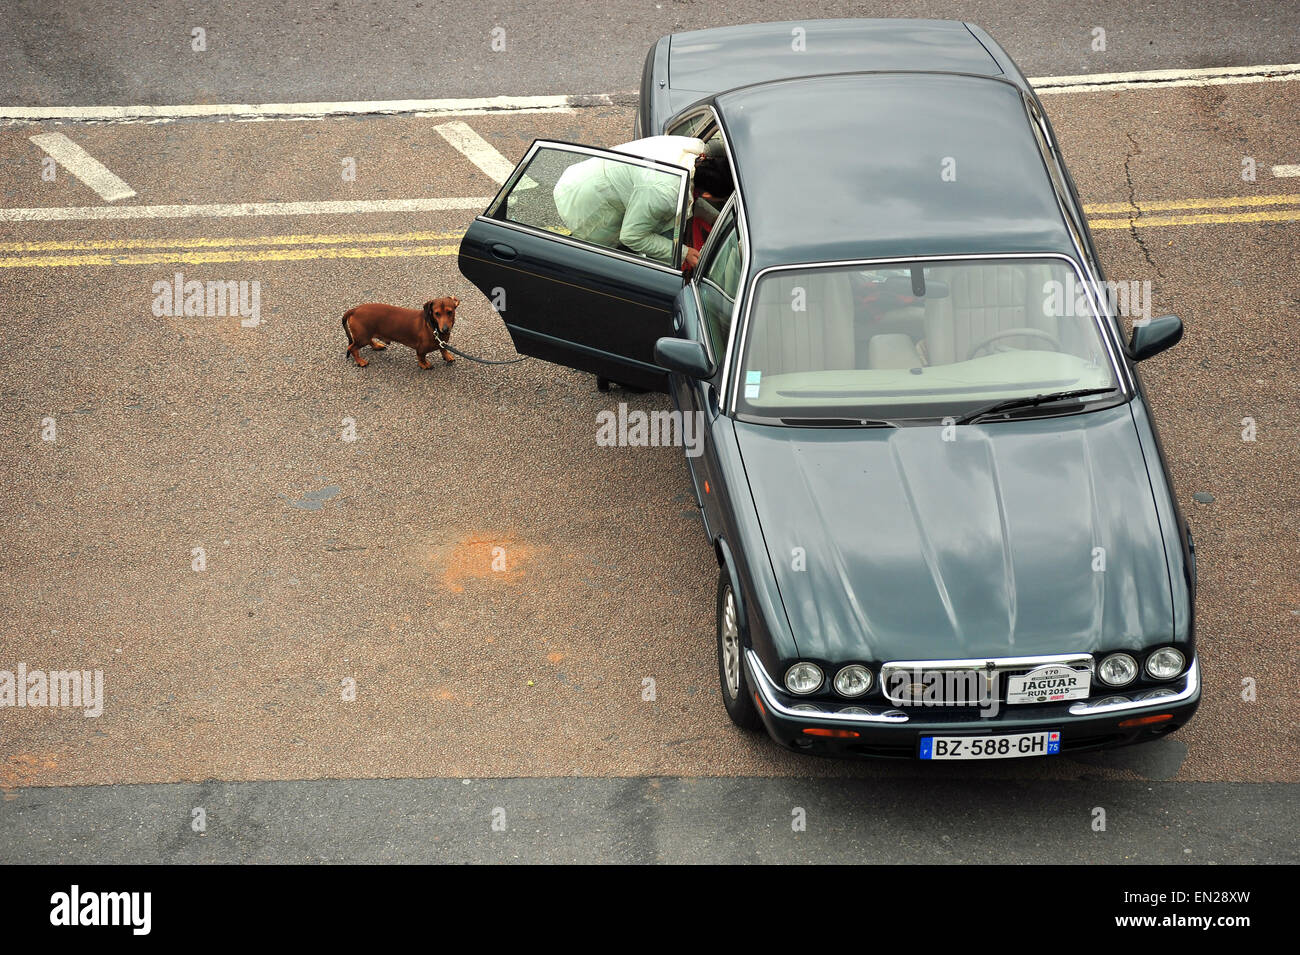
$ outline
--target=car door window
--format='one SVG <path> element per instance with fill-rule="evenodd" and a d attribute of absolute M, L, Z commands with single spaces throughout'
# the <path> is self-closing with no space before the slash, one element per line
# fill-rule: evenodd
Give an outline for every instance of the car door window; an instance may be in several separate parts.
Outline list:
<path fill-rule="evenodd" d="M 630 155 L 624 157 L 602 151 L 548 144 L 537 148 L 488 210 L 489 217 L 565 236 L 591 245 L 671 266 L 676 262 L 680 241 L 681 213 L 687 171 Z"/>
<path fill-rule="evenodd" d="M 696 284 L 701 308 L 702 319 L 714 358 L 719 360 L 725 351 L 729 336 L 737 291 L 740 285 L 742 260 L 739 231 L 733 210 L 717 226 L 718 232 L 716 240 L 709 250 L 706 260 L 701 263 Z"/>
<path fill-rule="evenodd" d="M 716 121 L 715 115 L 710 109 L 689 116 L 667 130 L 668 135 L 698 138 L 711 147 L 718 146 L 722 143 L 722 133 Z"/>
<path fill-rule="evenodd" d="M 711 121 L 713 117 L 710 111 L 706 110 L 686 118 L 669 129 L 667 134 L 678 136 L 700 137 L 700 134 Z"/>

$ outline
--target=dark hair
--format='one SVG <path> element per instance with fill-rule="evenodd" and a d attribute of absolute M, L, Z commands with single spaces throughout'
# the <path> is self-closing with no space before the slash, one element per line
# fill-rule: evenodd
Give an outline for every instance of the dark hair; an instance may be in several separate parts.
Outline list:
<path fill-rule="evenodd" d="M 694 185 L 700 191 L 707 192 L 723 201 L 729 198 L 734 190 L 734 185 L 730 166 L 725 158 L 707 157 L 700 160 L 696 165 L 694 175 Z"/>

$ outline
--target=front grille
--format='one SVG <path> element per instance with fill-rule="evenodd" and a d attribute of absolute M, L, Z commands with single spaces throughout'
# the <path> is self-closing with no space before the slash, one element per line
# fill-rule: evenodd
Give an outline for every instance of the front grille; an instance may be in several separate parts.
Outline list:
<path fill-rule="evenodd" d="M 882 692 L 891 702 L 901 707 L 930 706 L 953 706 L 958 707 L 986 705 L 996 698 L 1001 704 L 1006 702 L 1008 679 L 1013 676 L 1022 676 L 1040 667 L 1053 665 L 1093 671 L 1093 656 L 1086 653 L 1047 656 L 930 661 L 897 661 L 884 664 L 881 669 L 880 682 Z"/>

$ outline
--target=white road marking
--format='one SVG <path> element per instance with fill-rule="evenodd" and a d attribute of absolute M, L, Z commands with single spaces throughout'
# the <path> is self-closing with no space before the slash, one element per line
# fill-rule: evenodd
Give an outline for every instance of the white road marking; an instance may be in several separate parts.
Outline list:
<path fill-rule="evenodd" d="M 475 197 L 344 201 L 241 203 L 194 205 L 173 205 L 36 208 L 0 209 L 0 221 L 34 221 L 160 219 L 202 217 L 273 216 L 406 212 L 428 212 L 458 210 L 482 211 L 493 199 L 489 197 Z"/>
<path fill-rule="evenodd" d="M 1300 165 L 1277 165 L 1272 167 L 1272 173 L 1274 177 L 1284 178 L 1287 177 L 1300 177 Z"/>
<path fill-rule="evenodd" d="M 1192 69 L 1174 69 L 1128 72 L 1028 78 L 1029 82 L 1040 95 L 1071 92 L 1094 92 L 1112 90 L 1133 90 L 1175 87 L 1195 87 L 1300 80 L 1300 64 L 1290 64 Z"/>
<path fill-rule="evenodd" d="M 30 141 L 51 157 L 70 174 L 96 192 L 103 200 L 110 202 L 135 196 L 136 192 L 121 179 L 92 157 L 81 147 L 61 133 L 47 133 L 29 137 Z"/>
<path fill-rule="evenodd" d="M 50 120 L 114 122 L 169 122 L 181 119 L 253 120 L 310 120 L 342 116 L 388 114 L 427 117 L 510 113 L 569 112 L 584 105 L 613 105 L 636 97 L 636 91 L 583 95 L 506 96 L 476 98 L 247 104 L 142 105 L 82 107 L 0 106 L 0 123 L 32 123 Z M 1256 66 L 1158 70 L 1028 78 L 1041 93 L 1078 92 L 1289 81 L 1300 79 L 1300 63 Z"/>
<path fill-rule="evenodd" d="M 498 150 L 485 140 L 466 123 L 462 121 L 454 121 L 433 127 L 444 139 L 465 156 L 492 180 L 499 184 L 504 184 L 515 168 Z"/>
<path fill-rule="evenodd" d="M 504 96 L 475 98 L 247 104 L 147 105 L 82 107 L 0 107 L 0 122 L 35 122 L 50 120 L 115 122 L 167 122 L 183 119 L 254 120 L 309 120 L 340 116 L 395 114 L 417 116 L 470 115 L 511 112 L 572 112 L 574 105 L 610 105 L 613 99 L 602 95 L 575 97 L 560 95 Z"/>

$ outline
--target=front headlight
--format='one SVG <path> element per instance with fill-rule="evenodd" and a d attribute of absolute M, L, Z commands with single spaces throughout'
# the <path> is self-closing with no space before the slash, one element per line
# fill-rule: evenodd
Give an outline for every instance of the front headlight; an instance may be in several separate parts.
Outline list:
<path fill-rule="evenodd" d="M 785 675 L 785 684 L 792 693 L 803 695 L 813 693 L 821 687 L 824 679 L 822 672 L 815 664 L 804 662 L 793 664 Z"/>
<path fill-rule="evenodd" d="M 1154 651 L 1147 659 L 1145 666 L 1147 672 L 1151 677 L 1161 680 L 1171 679 L 1183 671 L 1185 664 L 1185 658 L 1181 652 L 1171 646 Z"/>
<path fill-rule="evenodd" d="M 867 692 L 872 686 L 873 678 L 871 671 L 863 666 L 854 664 L 844 667 L 835 676 L 834 685 L 837 692 L 846 697 L 858 697 Z"/>
<path fill-rule="evenodd" d="M 1134 658 L 1125 653 L 1116 653 L 1105 657 L 1097 668 L 1097 674 L 1102 681 L 1111 686 L 1125 686 L 1136 678 L 1139 668 Z"/>
<path fill-rule="evenodd" d="M 1142 701 L 1147 701 L 1176 696 L 1177 692 L 1173 688 L 1163 687 L 1144 692 L 1138 695 L 1136 699 Z"/>

